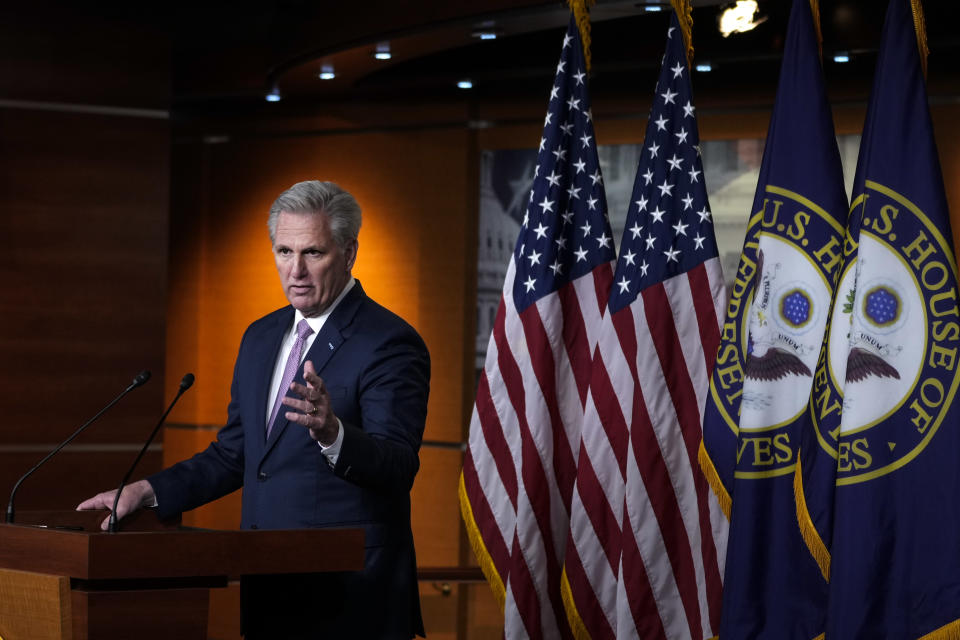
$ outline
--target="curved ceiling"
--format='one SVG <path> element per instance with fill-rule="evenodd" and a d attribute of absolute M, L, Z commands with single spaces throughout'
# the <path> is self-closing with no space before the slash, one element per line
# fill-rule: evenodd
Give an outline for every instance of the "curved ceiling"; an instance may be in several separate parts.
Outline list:
<path fill-rule="evenodd" d="M 257 5 L 248 10 L 237 5 L 203 4 L 177 13 L 173 22 L 173 110 L 261 109 L 265 91 L 276 84 L 286 104 L 304 106 L 330 100 L 383 100 L 415 94 L 425 98 L 464 97 L 454 84 L 465 77 L 473 81 L 472 98 L 539 97 L 556 61 L 558 40 L 570 13 L 565 3 L 534 0 L 484 0 L 480 2 L 425 0 L 415 5 L 374 1 L 358 5 L 287 0 Z M 767 19 L 753 31 L 723 38 L 716 29 L 720 0 L 693 1 L 695 61 L 711 61 L 714 71 L 697 75 L 697 92 L 771 89 L 775 83 L 790 4 L 789 0 L 760 0 L 760 14 Z M 646 2 L 634 0 L 601 0 L 592 10 L 592 92 L 643 92 L 654 77 L 644 71 L 656 68 L 662 48 L 668 12 L 647 13 Z M 886 4 L 875 0 L 823 0 L 820 5 L 828 81 L 839 87 L 869 84 Z M 959 49 L 951 3 L 926 0 L 932 92 L 956 94 L 957 74 L 952 61 Z M 372 57 L 378 42 L 389 42 L 394 57 L 386 62 Z M 484 42 L 474 36 L 481 26 L 496 29 L 498 39 Z M 331 81 L 317 78 L 322 64 L 331 64 L 338 75 Z M 851 63 L 842 66 L 832 63 L 833 52 L 851 52 Z"/>

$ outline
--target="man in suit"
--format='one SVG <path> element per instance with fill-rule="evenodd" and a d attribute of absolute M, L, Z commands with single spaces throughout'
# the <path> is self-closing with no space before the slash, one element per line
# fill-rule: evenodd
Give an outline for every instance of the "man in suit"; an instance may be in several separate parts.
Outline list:
<path fill-rule="evenodd" d="M 296 184 L 279 196 L 272 206 L 268 223 L 277 270 L 289 305 L 252 323 L 243 337 L 235 365 L 227 423 L 207 450 L 124 489 L 117 511 L 120 518 L 141 506 L 155 505 L 161 518 L 188 510 L 243 487 L 241 528 L 270 529 L 339 526 L 365 528 L 365 565 L 363 571 L 313 575 L 244 577 L 241 588 L 244 632 L 248 638 L 408 638 L 423 634 L 410 515 L 409 492 L 419 465 L 418 453 L 424 428 L 429 382 L 429 357 L 422 339 L 407 323 L 366 296 L 351 272 L 357 253 L 361 212 L 355 198 L 331 182 L 308 181 Z M 111 508 L 114 492 L 106 492 L 82 503 L 80 509 Z M 290 549 L 290 553 L 323 554 L 325 549 Z"/>

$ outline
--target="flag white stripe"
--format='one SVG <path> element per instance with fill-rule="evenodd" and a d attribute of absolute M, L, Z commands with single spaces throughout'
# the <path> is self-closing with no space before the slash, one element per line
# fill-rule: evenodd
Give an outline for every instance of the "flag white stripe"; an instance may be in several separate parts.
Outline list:
<path fill-rule="evenodd" d="M 647 406 L 654 432 L 658 441 L 670 483 L 677 500 L 691 552 L 698 586 L 706 584 L 699 534 L 699 514 L 696 488 L 693 482 L 693 473 L 699 473 L 699 469 L 693 469 L 684 441 L 680 436 L 680 423 L 669 392 L 664 383 L 664 373 L 661 368 L 654 340 L 646 324 L 639 323 L 645 316 L 643 300 L 641 296 L 631 307 L 638 329 L 637 342 L 646 346 L 639 347 L 637 367 L 640 378 L 640 391 Z M 705 589 L 697 589 L 701 611 L 707 610 Z M 699 336 L 699 330 L 694 327 L 692 335 Z M 643 482 L 637 474 L 634 481 Z M 688 280 L 683 275 L 675 279 Z M 628 510 L 633 501 L 628 499 Z M 687 303 L 692 309 L 692 300 Z M 631 488 L 628 480 L 628 493 Z"/>

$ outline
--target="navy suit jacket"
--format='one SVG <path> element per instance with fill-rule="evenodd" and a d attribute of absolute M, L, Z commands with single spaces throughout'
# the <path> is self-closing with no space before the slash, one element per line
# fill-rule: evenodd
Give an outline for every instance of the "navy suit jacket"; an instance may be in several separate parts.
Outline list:
<path fill-rule="evenodd" d="M 332 407 L 344 428 L 343 446 L 333 469 L 306 428 L 283 418 L 284 406 L 270 436 L 266 438 L 266 412 L 271 378 L 284 334 L 293 325 L 294 309 L 288 306 L 253 322 L 244 335 L 235 365 L 227 422 L 208 449 L 149 478 L 156 493 L 161 518 L 189 510 L 243 487 L 241 529 L 279 529 L 317 527 L 363 527 L 367 538 L 364 571 L 269 580 L 244 578 L 243 625 L 250 636 L 283 637 L 277 625 L 290 625 L 289 637 L 334 637 L 409 638 L 423 633 L 410 514 L 409 493 L 419 466 L 418 454 L 425 423 L 429 385 L 429 355 L 421 337 L 406 322 L 365 295 L 358 280 L 329 316 L 307 354 L 330 394 Z M 299 549 L 290 553 L 324 553 L 324 549 Z M 295 379 L 303 384 L 302 364 Z"/>

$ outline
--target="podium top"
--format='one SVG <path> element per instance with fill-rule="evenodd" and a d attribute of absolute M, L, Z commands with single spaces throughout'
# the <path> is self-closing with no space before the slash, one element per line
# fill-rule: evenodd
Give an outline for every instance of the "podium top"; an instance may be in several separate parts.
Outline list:
<path fill-rule="evenodd" d="M 80 516 L 68 516 L 69 512 L 50 512 L 42 525 L 35 514 L 24 512 L 22 520 L 27 524 L 0 524 L 0 568 L 59 575 L 85 580 L 204 577 L 275 573 L 303 573 L 360 570 L 364 565 L 364 532 L 361 528 L 236 531 L 180 529 L 162 525 L 149 530 L 122 530 L 116 533 L 90 531 L 87 524 L 68 524 L 77 518 L 98 524 L 106 516 L 106 512 L 85 512 Z"/>

